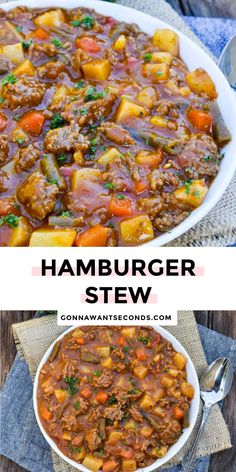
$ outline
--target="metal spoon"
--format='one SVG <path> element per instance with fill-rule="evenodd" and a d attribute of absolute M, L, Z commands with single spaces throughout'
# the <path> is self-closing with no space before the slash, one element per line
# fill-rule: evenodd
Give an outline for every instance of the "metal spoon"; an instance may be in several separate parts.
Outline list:
<path fill-rule="evenodd" d="M 228 42 L 222 52 L 219 60 L 218 64 L 220 68 L 228 80 L 232 88 L 236 89 L 236 35 L 234 35 Z"/>
<path fill-rule="evenodd" d="M 206 421 L 214 404 L 222 400 L 228 393 L 231 387 L 233 379 L 233 368 L 229 359 L 225 358 L 219 358 L 206 368 L 200 378 L 200 394 L 204 403 L 201 423 L 193 445 L 189 452 L 182 462 L 182 470 L 185 472 L 191 472 L 194 462 L 196 448 L 201 435 L 204 429 Z"/>

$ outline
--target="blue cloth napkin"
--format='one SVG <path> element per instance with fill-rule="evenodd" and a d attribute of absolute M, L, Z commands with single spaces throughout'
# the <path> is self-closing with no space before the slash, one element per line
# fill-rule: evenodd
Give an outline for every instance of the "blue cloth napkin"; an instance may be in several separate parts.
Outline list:
<path fill-rule="evenodd" d="M 54 472 L 52 462 L 50 449 L 43 437 L 37 425 L 33 409 L 32 398 L 32 382 L 26 362 L 22 361 L 17 355 L 0 396 L 1 407 L 0 422 L 1 437 L 0 442 L 0 453 L 4 455 L 20 465 L 30 472 Z M 218 357 L 225 356 L 230 358 L 236 369 L 236 341 L 199 325 L 198 327 L 203 348 L 205 352 L 208 364 Z M 197 461 L 195 472 L 207 472 L 209 465 L 209 457 L 204 457 Z M 177 472 L 181 471 L 181 465 L 167 469 L 166 472 Z"/>

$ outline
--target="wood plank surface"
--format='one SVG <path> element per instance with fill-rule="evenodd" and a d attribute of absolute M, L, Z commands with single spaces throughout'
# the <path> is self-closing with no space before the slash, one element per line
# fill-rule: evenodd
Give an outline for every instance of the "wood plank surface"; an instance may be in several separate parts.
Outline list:
<path fill-rule="evenodd" d="M 198 0 L 166 0 L 178 13 L 189 16 L 219 17 L 232 18 L 236 19 L 236 0 Z"/>
<path fill-rule="evenodd" d="M 25 311 L 1 311 L 0 316 L 1 356 L 0 357 L 0 373 L 1 371 L 0 382 L 1 386 L 5 383 L 6 376 L 10 369 L 14 359 L 16 352 L 11 328 L 12 324 L 27 320 L 33 318 L 35 312 Z M 209 328 L 236 339 L 236 311 L 232 312 L 220 311 L 200 311 L 195 313 L 197 322 Z M 230 450 L 212 455 L 210 465 L 209 472 L 222 472 L 223 470 L 232 472 L 235 470 L 236 454 L 236 446 Z M 234 386 L 225 400 L 224 404 L 223 413 L 231 434 L 232 443 L 236 445 L 236 422 L 235 415 L 236 393 L 236 379 L 234 380 Z M 24 469 L 1 455 L 0 472 L 26 472 Z"/>

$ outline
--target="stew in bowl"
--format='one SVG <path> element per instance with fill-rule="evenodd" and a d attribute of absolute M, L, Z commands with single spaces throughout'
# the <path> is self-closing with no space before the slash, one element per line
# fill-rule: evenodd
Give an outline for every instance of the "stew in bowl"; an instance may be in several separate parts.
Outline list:
<path fill-rule="evenodd" d="M 162 464 L 176 453 L 187 439 L 195 423 L 198 410 L 199 394 L 196 372 L 190 372 L 191 362 L 181 347 L 174 348 L 171 341 L 177 341 L 163 329 L 157 331 L 150 327 L 100 327 L 96 326 L 71 329 L 61 336 L 44 357 L 38 370 L 34 391 L 36 415 L 41 429 L 52 447 L 57 447 L 57 451 L 65 459 L 76 465 L 82 464 L 85 468 L 96 472 L 101 468 L 104 472 L 121 471 L 129 472 L 154 465 Z M 165 333 L 171 340 L 164 338 Z"/>
<path fill-rule="evenodd" d="M 0 97 L 0 246 L 133 246 L 148 242 L 174 228 L 186 219 L 192 211 L 201 205 L 218 171 L 223 155 L 220 150 L 231 138 L 216 101 L 217 91 L 214 83 L 207 71 L 199 68 L 190 72 L 180 56 L 178 34 L 170 29 L 157 29 L 152 37 L 133 24 L 128 24 L 85 8 L 68 9 L 58 8 L 35 9 L 24 7 L 18 7 L 12 10 L 0 12 L 0 72 L 1 76 Z"/>

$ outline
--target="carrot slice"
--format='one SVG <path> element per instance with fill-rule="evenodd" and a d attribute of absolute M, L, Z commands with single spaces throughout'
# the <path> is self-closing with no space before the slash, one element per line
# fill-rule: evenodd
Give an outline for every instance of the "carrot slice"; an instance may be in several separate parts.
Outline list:
<path fill-rule="evenodd" d="M 83 37 L 85 38 L 77 38 L 75 41 L 75 46 L 78 48 L 80 48 L 87 52 L 95 53 L 100 51 L 101 47 L 99 45 L 96 40 L 93 39 L 88 37 Z"/>
<path fill-rule="evenodd" d="M 36 39 L 43 40 L 47 40 L 49 37 L 49 33 L 48 33 L 42 28 L 41 27 L 37 28 L 37 29 L 33 31 L 32 36 Z"/>
<path fill-rule="evenodd" d="M 116 461 L 114 460 L 108 460 L 103 463 L 102 468 L 103 472 L 112 472 L 117 466 L 118 465 Z"/>
<path fill-rule="evenodd" d="M 88 399 L 92 394 L 92 391 L 88 388 L 90 387 L 84 387 L 83 390 L 82 389 L 80 393 L 84 398 Z"/>
<path fill-rule="evenodd" d="M 212 118 L 211 114 L 203 110 L 194 109 L 190 109 L 188 112 L 188 118 L 191 123 L 193 127 L 200 131 L 203 131 L 207 133 L 210 133 L 212 129 L 213 118 Z"/>
<path fill-rule="evenodd" d="M 117 341 L 119 346 L 124 346 L 125 342 L 124 337 L 120 336 L 118 339 L 118 341 Z"/>
<path fill-rule="evenodd" d="M 120 452 L 120 455 L 125 458 L 128 459 L 132 458 L 134 454 L 134 452 L 132 448 L 124 448 L 126 449 L 122 449 Z"/>
<path fill-rule="evenodd" d="M 136 355 L 136 356 L 139 361 L 145 361 L 147 358 L 147 356 L 144 350 L 145 349 L 140 348 L 138 350 L 137 348 Z"/>
<path fill-rule="evenodd" d="M 41 412 L 42 418 L 45 420 L 50 420 L 52 417 L 52 412 L 50 412 L 47 408 L 43 408 Z"/>
<path fill-rule="evenodd" d="M 99 403 L 103 404 L 107 401 L 108 395 L 109 394 L 104 393 L 106 392 L 101 391 L 97 393 L 95 399 L 96 397 L 96 399 Z"/>
<path fill-rule="evenodd" d="M 173 410 L 174 416 L 175 418 L 179 420 L 183 419 L 184 415 L 184 411 L 180 408 L 181 407 L 175 406 Z"/>
<path fill-rule="evenodd" d="M 79 234 L 78 235 L 75 241 L 75 246 L 82 247 L 102 247 L 106 246 L 109 234 L 110 234 L 111 230 L 110 228 L 104 227 L 100 225 L 97 225 Z"/>
<path fill-rule="evenodd" d="M 140 182 L 135 182 L 134 186 L 134 190 L 136 194 L 140 194 L 144 192 L 146 189 L 147 191 L 147 184 L 145 182 L 139 181 Z"/>
<path fill-rule="evenodd" d="M 3 131 L 7 125 L 7 121 L 8 121 L 6 117 L 2 114 L 0 112 L 0 131 Z"/>
<path fill-rule="evenodd" d="M 131 200 L 127 199 L 128 198 L 121 199 L 115 198 L 117 197 L 112 197 L 110 201 L 109 208 L 109 212 L 114 215 L 117 216 L 131 216 L 133 213 L 132 205 Z"/>
<path fill-rule="evenodd" d="M 79 345 L 83 345 L 85 342 L 83 337 L 78 337 L 76 340 Z"/>
<path fill-rule="evenodd" d="M 29 111 L 23 115 L 19 122 L 19 125 L 23 130 L 32 135 L 38 135 L 41 133 L 45 118 L 42 113 L 41 113 L 37 111 Z"/>

